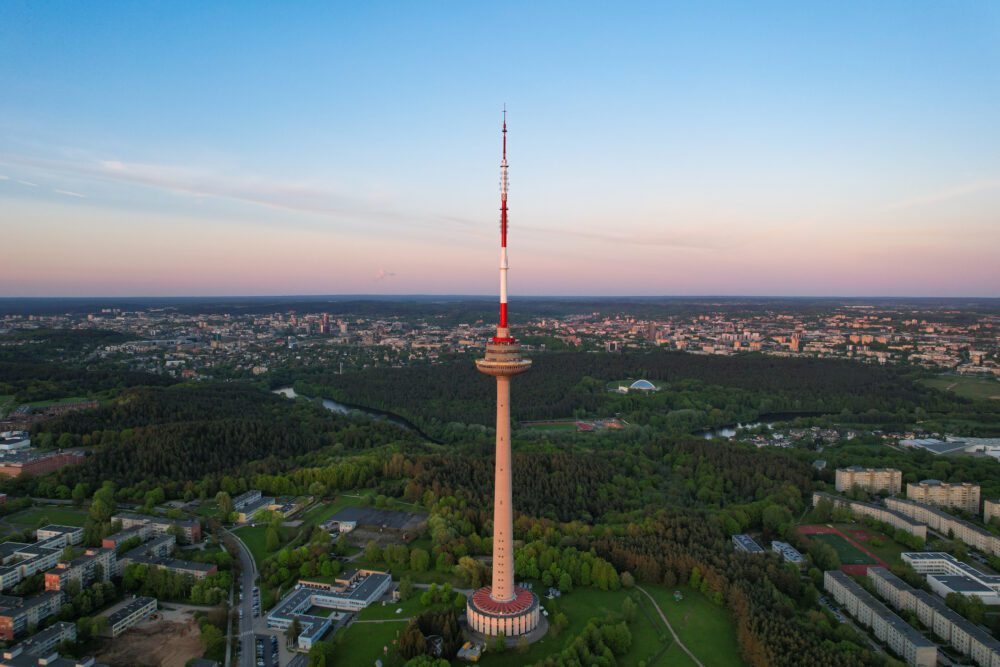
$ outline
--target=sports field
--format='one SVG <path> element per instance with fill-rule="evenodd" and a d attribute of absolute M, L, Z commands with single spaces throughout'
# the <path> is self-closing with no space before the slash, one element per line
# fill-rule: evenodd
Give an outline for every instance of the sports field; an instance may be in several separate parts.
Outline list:
<path fill-rule="evenodd" d="M 825 534 L 817 534 L 810 536 L 810 539 L 823 542 L 831 546 L 836 551 L 841 563 L 845 565 L 868 564 L 876 564 L 877 560 L 862 551 L 851 544 L 845 539 L 839 535 L 834 533 L 827 533 Z"/>

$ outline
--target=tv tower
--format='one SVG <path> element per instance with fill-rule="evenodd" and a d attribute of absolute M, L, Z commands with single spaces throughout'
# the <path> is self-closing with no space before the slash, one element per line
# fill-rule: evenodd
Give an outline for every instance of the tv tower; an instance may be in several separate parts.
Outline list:
<path fill-rule="evenodd" d="M 519 345 L 510 333 L 507 316 L 507 233 L 508 229 L 507 202 L 508 169 L 506 153 L 506 113 L 504 109 L 500 192 L 501 196 L 500 299 L 499 321 L 496 334 L 487 344 L 485 358 L 475 361 L 480 372 L 496 378 L 497 394 L 495 485 L 493 535 L 492 585 L 481 588 L 473 593 L 467 603 L 467 619 L 471 629 L 484 635 L 514 637 L 526 635 L 538 626 L 540 615 L 539 601 L 532 591 L 515 586 L 514 575 L 512 485 L 512 463 L 510 433 L 510 382 L 512 377 L 528 370 L 532 361 L 521 358 Z"/>

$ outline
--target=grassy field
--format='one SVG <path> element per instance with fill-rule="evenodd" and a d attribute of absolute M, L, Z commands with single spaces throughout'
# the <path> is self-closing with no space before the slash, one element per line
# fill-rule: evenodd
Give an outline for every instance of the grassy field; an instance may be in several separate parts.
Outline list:
<path fill-rule="evenodd" d="M 849 542 L 839 535 L 832 533 L 825 533 L 821 534 L 812 534 L 808 535 L 808 539 L 823 542 L 831 546 L 836 552 L 842 564 L 848 565 L 855 564 L 876 564 L 875 560 L 849 543 Z"/>
<path fill-rule="evenodd" d="M 266 549 L 266 537 L 267 525 L 258 525 L 256 526 L 245 526 L 233 531 L 246 545 L 250 551 L 258 567 L 269 554 Z"/>
<path fill-rule="evenodd" d="M 978 377 L 953 375 L 942 375 L 937 377 L 921 380 L 921 382 L 927 386 L 944 391 L 948 391 L 969 399 L 995 399 L 1000 400 L 1000 382 L 994 379 Z"/>
<path fill-rule="evenodd" d="M 374 664 L 375 660 L 383 656 L 383 647 L 390 645 L 406 627 L 406 622 L 402 620 L 398 622 L 393 621 L 382 623 L 368 623 L 356 622 L 344 632 L 341 645 L 344 649 L 337 651 L 332 667 L 369 667 Z"/>
<path fill-rule="evenodd" d="M 740 667 L 744 664 L 741 658 L 732 619 L 725 608 L 714 604 L 706 596 L 687 587 L 679 587 L 684 599 L 678 602 L 673 599 L 673 591 L 660 586 L 644 586 L 642 586 L 652 595 L 684 644 L 705 664 L 714 667 Z M 690 664 L 690 659 L 676 647 L 672 646 L 670 651 L 650 666 Z"/>
<path fill-rule="evenodd" d="M 69 507 L 37 506 L 6 516 L 5 521 L 10 524 L 22 528 L 34 528 L 47 524 L 59 524 L 75 526 L 83 526 L 87 517 L 86 511 Z"/>

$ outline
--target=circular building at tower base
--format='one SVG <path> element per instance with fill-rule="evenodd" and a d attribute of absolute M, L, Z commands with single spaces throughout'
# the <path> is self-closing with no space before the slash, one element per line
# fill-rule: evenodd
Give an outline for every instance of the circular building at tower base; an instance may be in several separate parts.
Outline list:
<path fill-rule="evenodd" d="M 520 587 L 514 589 L 515 596 L 513 600 L 502 602 L 495 601 L 491 596 L 491 586 L 486 586 L 474 592 L 467 602 L 467 620 L 470 630 L 478 634 L 488 637 L 503 635 L 508 639 L 529 636 L 529 642 L 539 638 L 543 632 L 532 638 L 531 633 L 538 628 L 541 616 L 539 600 L 533 592 Z"/>

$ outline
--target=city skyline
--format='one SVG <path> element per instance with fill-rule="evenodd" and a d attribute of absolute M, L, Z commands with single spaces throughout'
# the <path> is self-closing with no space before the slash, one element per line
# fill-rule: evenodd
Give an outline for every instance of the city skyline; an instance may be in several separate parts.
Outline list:
<path fill-rule="evenodd" d="M 994 248 L 1000 247 L 1000 134 L 994 128 L 1000 105 L 1000 13 L 995 6 L 910 4 L 804 9 L 793 6 L 684 8 L 509 4 L 502 6 L 303 6 L 293 13 L 269 5 L 169 7 L 9 3 L 0 9 L 0 57 L 13 66 L 0 73 L 7 94 L 0 102 L 0 228 L 13 250 L 0 268 L 0 296 L 290 295 L 299 294 L 494 294 L 495 282 L 478 269 L 494 261 L 497 187 L 494 137 L 504 102 L 515 137 L 510 146 L 511 186 L 518 204 L 510 213 L 519 235 L 513 290 L 517 295 L 997 296 L 1000 276 Z"/>

